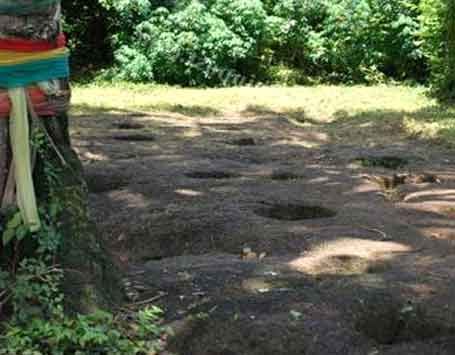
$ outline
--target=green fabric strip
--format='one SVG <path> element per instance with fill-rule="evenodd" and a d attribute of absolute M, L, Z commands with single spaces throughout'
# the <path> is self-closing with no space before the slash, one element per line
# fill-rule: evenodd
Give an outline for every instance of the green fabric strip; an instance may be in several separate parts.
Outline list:
<path fill-rule="evenodd" d="M 29 63 L 4 66 L 0 66 L 0 88 L 8 88 L 23 87 L 35 82 L 45 81 L 60 78 L 65 78 L 69 76 L 69 56 L 67 55 L 61 57 L 37 61 Z"/>
<path fill-rule="evenodd" d="M 60 2 L 60 0 L 0 0 L 0 14 L 15 15 L 23 15 L 41 10 L 52 5 L 56 4 Z"/>
<path fill-rule="evenodd" d="M 26 93 L 24 88 L 14 88 L 9 90 L 9 94 L 12 106 L 10 116 L 10 133 L 11 145 L 13 156 L 16 184 L 17 201 L 23 220 L 33 233 L 40 229 L 40 222 L 32 174 L 30 140 L 30 133 Z"/>

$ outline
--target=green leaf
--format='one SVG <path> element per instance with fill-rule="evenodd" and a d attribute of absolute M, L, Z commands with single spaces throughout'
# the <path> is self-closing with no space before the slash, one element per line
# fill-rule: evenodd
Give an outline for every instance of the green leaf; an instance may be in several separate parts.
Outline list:
<path fill-rule="evenodd" d="M 3 239 L 3 245 L 5 246 L 9 244 L 14 238 L 16 236 L 15 229 L 12 229 L 8 228 L 8 230 L 7 228 L 3 234 L 2 241 Z"/>
<path fill-rule="evenodd" d="M 7 224 L 7 229 L 14 229 L 18 227 L 22 222 L 22 217 L 19 211 L 14 214 L 14 215 L 9 221 Z"/>
<path fill-rule="evenodd" d="M 16 233 L 17 239 L 20 241 L 24 239 L 27 235 L 29 231 L 29 227 L 28 229 L 27 227 L 22 225 L 17 228 Z"/>

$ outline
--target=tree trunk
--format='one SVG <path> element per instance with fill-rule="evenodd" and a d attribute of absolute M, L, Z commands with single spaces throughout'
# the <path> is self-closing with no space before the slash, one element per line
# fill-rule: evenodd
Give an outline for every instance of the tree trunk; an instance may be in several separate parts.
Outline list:
<path fill-rule="evenodd" d="M 64 292 L 71 310 L 82 312 L 88 312 L 96 308 L 115 303 L 122 297 L 122 293 L 117 270 L 113 265 L 96 233 L 95 226 L 90 222 L 87 203 L 88 195 L 81 164 L 71 145 L 68 130 L 68 117 L 65 111 L 53 117 L 35 118 L 31 114 L 30 121 L 41 120 L 39 126 L 45 128 L 51 145 L 54 149 L 44 156 L 37 155 L 35 163 L 34 182 L 38 201 L 46 201 L 48 197 L 48 192 L 43 182 L 47 180 L 45 175 L 50 162 L 57 172 L 61 187 L 56 193 L 63 206 L 64 213 L 62 220 L 64 234 L 64 241 L 58 256 L 58 261 L 64 271 Z M 0 15 L 0 38 L 18 37 L 26 39 L 32 39 L 54 41 L 60 32 L 60 22 L 58 18 L 59 7 L 51 6 L 44 11 L 26 16 L 12 16 Z M 0 117 L 0 201 L 3 200 L 10 162 L 10 153 L 8 134 L 8 119 Z M 64 81 L 67 90 L 69 91 L 68 81 Z"/>
<path fill-rule="evenodd" d="M 54 40 L 60 32 L 60 22 L 58 14 L 58 5 L 54 5 L 46 8 L 38 13 L 35 13 L 30 15 L 20 16 L 4 15 L 0 14 L 0 35 L 3 36 L 42 40 Z"/>

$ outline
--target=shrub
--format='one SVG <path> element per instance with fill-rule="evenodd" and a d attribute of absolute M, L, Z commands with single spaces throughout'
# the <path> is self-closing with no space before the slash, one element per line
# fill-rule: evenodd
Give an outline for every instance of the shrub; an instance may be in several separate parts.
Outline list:
<path fill-rule="evenodd" d="M 326 39 L 323 33 L 323 25 L 328 13 L 328 3 L 324 0 L 306 0 L 300 1 L 286 0 L 284 1 L 274 1 L 268 5 L 270 15 L 269 20 L 269 27 L 272 32 L 271 39 L 271 46 L 274 52 L 273 60 L 274 64 L 284 65 L 290 68 L 298 68 L 306 73 L 310 76 L 320 76 L 327 63 L 326 50 Z"/>
<path fill-rule="evenodd" d="M 179 11 L 172 12 L 162 6 L 154 10 L 144 5 L 140 13 L 148 16 L 138 16 L 133 35 L 114 38 L 119 47 L 115 53 L 117 66 L 114 76 L 123 80 L 164 82 L 173 84 L 194 85 L 214 85 L 238 83 L 245 76 L 254 76 L 257 67 L 258 53 L 266 17 L 259 0 L 247 2 L 241 0 L 229 1 L 219 0 L 210 8 L 198 1 L 192 1 Z M 124 15 L 125 21 L 130 21 L 128 16 Z"/>
<path fill-rule="evenodd" d="M 389 77 L 400 80 L 409 79 L 424 80 L 427 74 L 425 59 L 419 40 L 420 28 L 418 0 L 343 0 L 336 2 L 325 0 L 232 0 L 182 0 L 174 2 L 170 0 L 125 0 L 119 1 L 103 0 L 104 5 L 116 11 L 120 19 L 119 32 L 112 37 L 115 49 L 116 68 L 109 73 L 112 77 L 128 80 L 187 85 L 229 85 L 243 83 L 247 81 L 272 81 L 279 77 L 276 73 L 299 72 L 299 82 L 306 82 L 308 77 L 316 77 L 345 82 L 373 82 L 382 81 Z"/>
<path fill-rule="evenodd" d="M 345 81 L 374 81 L 375 77 L 385 75 L 392 78 L 401 79 L 413 78 L 420 79 L 424 77 L 424 66 L 423 55 L 418 41 L 419 25 L 416 1 L 390 0 L 343 0 L 329 7 L 329 13 L 324 26 L 324 35 L 327 39 L 327 46 L 329 65 L 329 69 L 336 78 Z"/>
<path fill-rule="evenodd" d="M 421 35 L 424 53 L 431 67 L 431 76 L 430 80 L 432 87 L 434 93 L 441 98 L 451 100 L 455 99 L 455 5 L 452 1 L 440 0 L 422 0 L 420 7 L 422 27 Z"/>

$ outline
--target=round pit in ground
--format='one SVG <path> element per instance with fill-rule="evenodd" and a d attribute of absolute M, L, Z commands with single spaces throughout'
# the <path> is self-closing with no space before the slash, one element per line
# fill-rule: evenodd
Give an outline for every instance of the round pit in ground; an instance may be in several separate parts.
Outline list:
<path fill-rule="evenodd" d="M 254 211 L 257 215 L 262 217 L 280 220 L 293 221 L 311 219 L 328 218 L 336 216 L 336 212 L 330 209 L 320 206 L 315 205 L 297 204 L 271 204 L 269 205 L 258 208 Z"/>
<path fill-rule="evenodd" d="M 224 171 L 193 171 L 195 172 L 190 172 L 185 174 L 186 177 L 193 179 L 227 179 L 240 177 L 240 175 L 238 174 L 233 173 Z"/>

